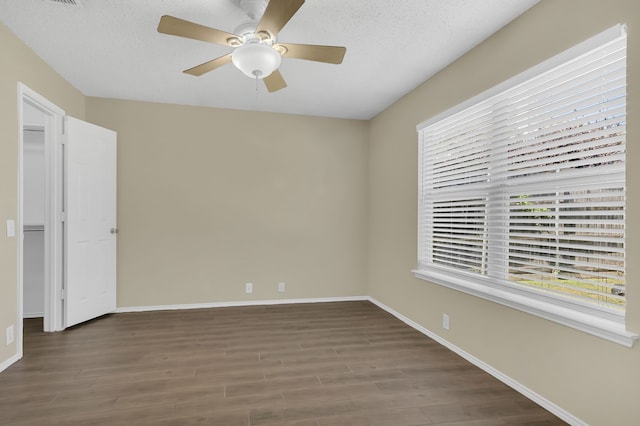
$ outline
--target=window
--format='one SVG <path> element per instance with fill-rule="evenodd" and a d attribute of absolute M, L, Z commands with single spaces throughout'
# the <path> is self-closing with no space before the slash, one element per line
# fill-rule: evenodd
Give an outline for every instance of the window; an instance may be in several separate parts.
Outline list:
<path fill-rule="evenodd" d="M 625 291 L 625 159 L 626 93 L 626 36 L 623 26 L 618 26 L 481 95 L 454 109 L 418 126 L 420 150 L 418 265 L 416 276 L 584 329 L 617 341 L 622 333 L 625 344 L 630 344 L 624 328 Z"/>

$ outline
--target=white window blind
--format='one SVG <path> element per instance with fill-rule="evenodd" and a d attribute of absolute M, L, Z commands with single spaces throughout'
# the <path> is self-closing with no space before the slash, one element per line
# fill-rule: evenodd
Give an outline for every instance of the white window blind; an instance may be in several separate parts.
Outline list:
<path fill-rule="evenodd" d="M 586 49 L 582 46 L 579 53 L 564 54 L 562 62 L 555 58 L 552 65 L 536 67 L 544 70 L 503 84 L 489 96 L 485 95 L 419 126 L 420 162 L 419 199 L 418 272 L 436 273 L 441 281 L 467 282 L 473 285 L 494 286 L 539 300 L 549 301 L 597 315 L 623 317 L 625 300 L 625 137 L 626 111 L 626 34 L 618 26 L 617 35 Z"/>

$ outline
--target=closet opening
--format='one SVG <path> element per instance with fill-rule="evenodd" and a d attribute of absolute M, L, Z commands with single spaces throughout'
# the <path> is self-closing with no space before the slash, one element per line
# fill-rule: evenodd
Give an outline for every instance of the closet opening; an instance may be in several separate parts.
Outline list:
<path fill-rule="evenodd" d="M 39 124 L 25 124 L 23 128 L 23 252 L 23 318 L 44 318 L 45 314 L 45 184 L 45 134 L 44 123 Z M 31 123 L 37 122 L 38 117 L 37 110 L 25 115 Z M 29 111 L 32 107 L 25 104 L 25 110 Z"/>

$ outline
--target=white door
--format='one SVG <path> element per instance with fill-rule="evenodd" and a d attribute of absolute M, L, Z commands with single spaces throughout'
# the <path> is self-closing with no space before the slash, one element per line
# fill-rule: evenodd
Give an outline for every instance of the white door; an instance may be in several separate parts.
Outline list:
<path fill-rule="evenodd" d="M 112 131 L 71 117 L 67 117 L 65 155 L 66 159 L 65 218 L 65 327 L 69 327 L 116 310 L 116 133 Z"/>

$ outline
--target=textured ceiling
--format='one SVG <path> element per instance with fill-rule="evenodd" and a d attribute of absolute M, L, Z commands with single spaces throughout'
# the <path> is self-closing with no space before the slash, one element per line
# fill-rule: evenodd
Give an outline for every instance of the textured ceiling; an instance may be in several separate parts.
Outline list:
<path fill-rule="evenodd" d="M 374 116 L 534 5 L 538 0 L 308 0 L 279 34 L 278 42 L 347 46 L 347 52 L 343 64 L 335 65 L 285 58 L 279 68 L 289 87 L 274 93 L 269 93 L 230 64 L 199 77 L 183 74 L 183 70 L 230 52 L 232 48 L 161 34 L 156 31 L 160 16 L 167 14 L 229 32 L 249 19 L 239 6 L 239 0 L 77 0 L 80 6 L 72 6 L 45 0 L 0 0 L 0 20 L 59 73 L 85 95 L 100 97 L 347 118 L 368 119 Z"/>

